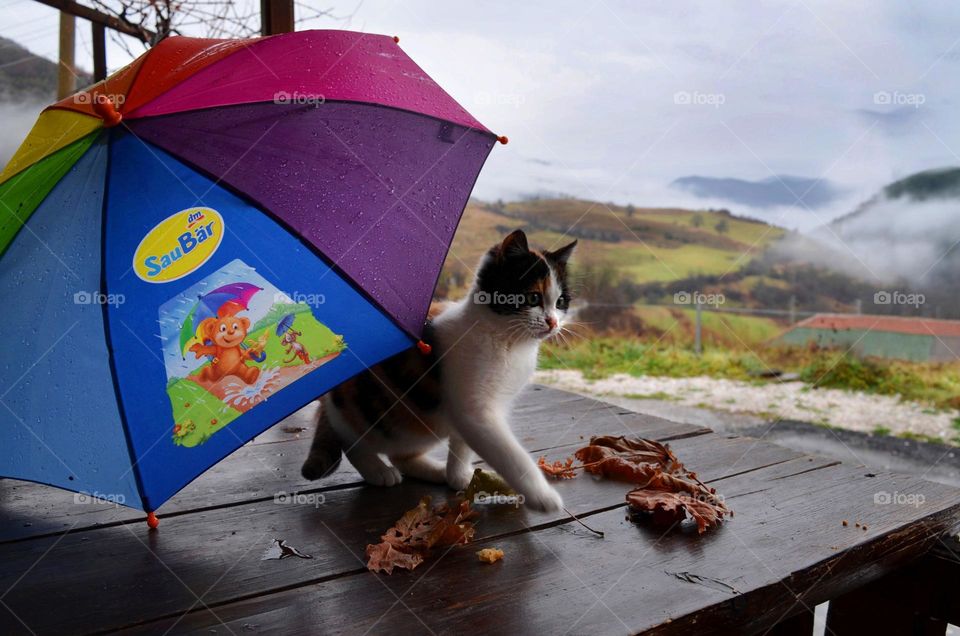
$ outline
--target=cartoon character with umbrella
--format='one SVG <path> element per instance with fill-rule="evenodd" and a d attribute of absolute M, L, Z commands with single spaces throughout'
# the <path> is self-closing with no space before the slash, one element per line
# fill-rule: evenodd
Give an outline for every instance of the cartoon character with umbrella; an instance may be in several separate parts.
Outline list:
<path fill-rule="evenodd" d="M 210 365 L 203 367 L 196 377 L 201 381 L 216 382 L 229 375 L 233 375 L 252 385 L 260 375 L 260 369 L 247 363 L 251 361 L 262 362 L 265 358 L 266 337 L 249 346 L 244 342 L 251 325 L 249 318 L 236 316 L 239 312 L 247 309 L 249 301 L 261 288 L 247 283 L 234 283 L 219 287 L 199 297 L 198 302 L 188 315 L 181 330 L 180 344 L 182 353 L 188 350 L 198 357 L 211 356 Z"/>
<path fill-rule="evenodd" d="M 298 337 L 302 336 L 302 332 L 292 329 L 295 318 L 295 314 L 287 314 L 277 324 L 276 331 L 277 335 L 281 337 L 281 343 L 285 348 L 288 355 L 292 354 L 289 359 L 283 360 L 286 365 L 298 358 L 305 364 L 310 364 L 310 357 L 304 345 L 298 342 Z"/>

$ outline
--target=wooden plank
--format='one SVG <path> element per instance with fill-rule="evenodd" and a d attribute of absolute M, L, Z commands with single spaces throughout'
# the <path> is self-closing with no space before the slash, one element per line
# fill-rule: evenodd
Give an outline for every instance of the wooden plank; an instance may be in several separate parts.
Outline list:
<path fill-rule="evenodd" d="M 337 472 L 321 482 L 303 480 L 299 472 L 313 436 L 316 408 L 316 402 L 286 419 L 211 469 L 160 508 L 161 517 L 273 498 L 277 493 L 320 492 L 361 484 L 361 478 L 345 460 Z M 522 397 L 514 415 L 514 429 L 524 445 L 536 452 L 562 445 L 579 443 L 585 429 L 615 434 L 633 434 L 664 441 L 704 434 L 708 429 L 629 412 L 614 406 L 570 393 L 542 387 L 531 387 Z M 68 531 L 74 531 L 144 519 L 144 514 L 128 508 L 76 498 L 73 493 L 46 486 L 13 480 L 0 480 L 0 543 Z"/>
<path fill-rule="evenodd" d="M 294 17 L 294 0 L 261 0 L 261 34 L 265 36 L 270 35 L 290 32 L 294 31 L 295 22 Z"/>
<path fill-rule="evenodd" d="M 356 557 L 425 493 L 442 499 L 450 493 L 446 489 L 412 481 L 388 490 L 364 487 L 325 492 L 322 500 L 291 505 L 261 502 L 165 518 L 160 532 L 150 533 L 142 525 L 124 525 L 0 545 L 0 560 L 5 566 L 0 575 L 0 589 L 11 587 L 0 610 L 14 612 L 36 632 L 97 630 L 124 626 L 148 619 L 181 613 L 197 606 L 197 595 L 204 595 L 204 603 L 221 603 L 328 580 L 364 567 Z M 799 454 L 771 444 L 710 434 L 675 441 L 673 449 L 707 481 L 733 475 L 745 478 L 750 467 L 779 466 L 798 458 Z M 625 485 L 586 477 L 557 483 L 569 509 L 582 514 L 624 505 Z M 566 516 L 500 507 L 481 510 L 480 536 L 489 537 L 523 533 L 561 523 Z M 260 561 L 260 555 L 275 538 L 283 538 L 315 558 L 307 560 Z M 69 611 L 49 612 L 50 593 Z M 123 603 L 103 603 L 102 598 L 125 598 Z M 743 487 L 756 489 L 756 483 L 744 478 Z M 562 448 L 558 455 L 569 453 L 579 445 Z"/>
<path fill-rule="evenodd" d="M 812 607 L 808 609 L 803 608 L 800 613 L 780 621 L 773 626 L 767 633 L 770 636 L 813 636 L 815 614 Z"/>
<path fill-rule="evenodd" d="M 955 586 L 948 583 L 960 580 L 960 563 L 951 556 L 945 556 L 942 550 L 933 550 L 922 558 L 908 566 L 831 600 L 827 618 L 829 633 L 839 636 L 872 632 L 897 633 L 922 635 L 945 634 L 947 623 L 960 624 L 960 600 L 957 596 Z M 946 538 L 938 548 L 952 539 Z"/>
<path fill-rule="evenodd" d="M 133 37 L 148 44 L 156 40 L 157 34 L 149 29 L 137 26 L 113 16 L 96 10 L 71 0 L 37 0 L 38 2 L 59 10 L 63 13 L 79 17 L 92 22 L 100 24 L 119 32 Z"/>
<path fill-rule="evenodd" d="M 571 523 L 452 549 L 418 570 L 387 577 L 366 572 L 193 611 L 187 615 L 144 625 L 131 633 L 160 632 L 174 625 L 178 634 L 248 629 L 269 633 L 310 634 L 319 629 L 333 633 L 459 633 L 463 632 L 624 634 L 649 630 L 656 634 L 722 633 L 759 633 L 797 614 L 797 595 L 809 609 L 829 596 L 857 585 L 858 576 L 890 570 L 922 554 L 937 534 L 957 522 L 960 512 L 956 489 L 890 474 L 866 478 L 861 468 L 826 466 L 773 481 L 775 487 L 736 497 L 736 517 L 717 531 L 700 537 L 693 532 L 664 533 L 628 522 L 619 508 L 589 517 L 589 524 L 607 533 L 601 540 Z M 900 488 L 927 496 L 923 509 L 876 504 L 873 497 L 880 488 Z M 503 561 L 489 566 L 478 563 L 473 552 L 482 547 L 499 547 L 507 553 Z M 769 484 L 764 471 L 735 478 L 743 488 Z M 841 525 L 842 515 L 867 521 L 867 531 Z M 344 536 L 358 565 L 363 553 Z M 782 472 L 786 463 L 768 469 Z"/>
<path fill-rule="evenodd" d="M 104 80 L 107 76 L 106 47 L 106 42 L 105 27 L 101 24 L 95 22 L 91 22 L 91 38 L 93 65 L 94 72 L 93 75 L 94 82 L 98 82 Z"/>
<path fill-rule="evenodd" d="M 75 50 L 75 16 L 61 11 L 59 18 L 58 82 L 57 89 L 57 100 L 64 99 L 72 94 L 76 89 Z"/>

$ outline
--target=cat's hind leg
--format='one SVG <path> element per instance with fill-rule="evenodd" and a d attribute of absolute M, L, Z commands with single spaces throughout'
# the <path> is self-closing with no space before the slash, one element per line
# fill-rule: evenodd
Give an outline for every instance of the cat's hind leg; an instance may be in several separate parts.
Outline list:
<path fill-rule="evenodd" d="M 393 464 L 398 467 L 403 475 L 411 477 L 432 483 L 446 483 L 446 467 L 444 463 L 425 454 L 417 454 L 419 455 L 395 456 L 391 456 L 390 459 Z"/>
<path fill-rule="evenodd" d="M 366 483 L 376 486 L 393 486 L 402 482 L 402 476 L 400 470 L 396 467 L 387 463 L 361 441 L 345 452 L 347 459 L 358 471 Z"/>
<path fill-rule="evenodd" d="M 356 469 L 367 483 L 376 486 L 393 486 L 402 482 L 402 475 L 396 467 L 385 462 L 378 453 L 375 445 L 370 443 L 370 438 L 365 439 L 367 435 L 375 436 L 376 432 L 371 430 L 364 433 L 359 433 L 349 424 L 341 411 L 332 401 L 323 396 L 322 407 L 327 415 L 331 426 L 340 438 L 344 453 L 347 459 Z"/>

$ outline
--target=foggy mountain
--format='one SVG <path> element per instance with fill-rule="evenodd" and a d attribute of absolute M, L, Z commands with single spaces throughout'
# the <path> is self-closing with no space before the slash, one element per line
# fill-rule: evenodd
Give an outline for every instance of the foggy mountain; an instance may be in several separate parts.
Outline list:
<path fill-rule="evenodd" d="M 960 168 L 945 168 L 921 172 L 887 185 L 882 191 L 849 214 L 836 220 L 816 233 L 817 238 L 835 247 L 847 248 L 879 277 L 888 280 L 902 279 L 923 287 L 956 285 L 960 272 Z"/>
<path fill-rule="evenodd" d="M 0 36 L 0 119 L 3 123 L 3 133 L 0 137 L 0 165 L 6 164 L 32 126 L 41 110 L 56 99 L 58 68 L 55 62 L 33 54 L 12 40 Z M 92 83 L 92 76 L 80 70 L 77 85 L 82 86 Z"/>

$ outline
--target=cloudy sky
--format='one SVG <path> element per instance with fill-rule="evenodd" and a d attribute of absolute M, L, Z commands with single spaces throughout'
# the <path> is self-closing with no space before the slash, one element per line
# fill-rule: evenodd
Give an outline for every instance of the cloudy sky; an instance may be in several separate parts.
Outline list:
<path fill-rule="evenodd" d="M 511 138 L 509 145 L 496 147 L 476 187 L 476 196 L 489 199 L 559 193 L 641 206 L 725 207 L 792 227 L 809 228 L 845 212 L 891 180 L 928 168 L 960 165 L 960 118 L 955 116 L 960 98 L 960 14 L 954 2 L 845 2 L 804 0 L 776 2 L 632 2 L 609 0 L 458 3 L 447 2 L 369 0 L 339 3 L 309 3 L 352 15 L 348 23 L 325 18 L 302 24 L 297 28 L 344 28 L 398 35 L 405 51 L 488 127 Z M 815 203 L 760 207 L 713 198 L 699 198 L 670 184 L 688 175 L 780 183 L 775 174 L 815 180 L 789 188 L 799 197 L 809 188 L 818 195 Z M 56 57 L 56 12 L 28 0 L 0 0 L 0 35 L 20 41 L 37 54 Z M 129 60 L 121 49 L 112 45 L 108 54 L 112 69 Z M 77 58 L 89 66 L 85 28 Z"/>

